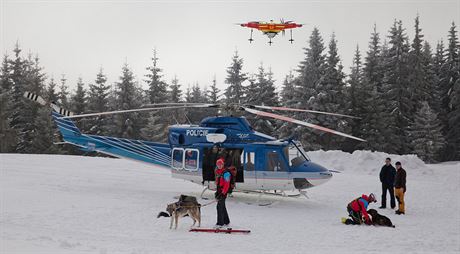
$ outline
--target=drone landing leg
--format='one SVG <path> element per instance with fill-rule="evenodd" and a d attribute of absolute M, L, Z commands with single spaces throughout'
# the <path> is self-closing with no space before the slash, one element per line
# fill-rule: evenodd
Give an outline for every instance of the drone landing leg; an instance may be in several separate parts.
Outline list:
<path fill-rule="evenodd" d="M 268 42 L 271 47 L 272 42 L 271 38 L 269 38 L 269 42 Z"/>
<path fill-rule="evenodd" d="M 254 41 L 252 37 L 253 33 L 253 29 L 251 29 L 250 37 L 249 41 L 251 44 L 253 40 Z"/>
<path fill-rule="evenodd" d="M 290 31 L 290 40 L 289 40 L 291 43 L 292 44 L 294 40 L 293 41 L 292 34 L 292 28 Z"/>

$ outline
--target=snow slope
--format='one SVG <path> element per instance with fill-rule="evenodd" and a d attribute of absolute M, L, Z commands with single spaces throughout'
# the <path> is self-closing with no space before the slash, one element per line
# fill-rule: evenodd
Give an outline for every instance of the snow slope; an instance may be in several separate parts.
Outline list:
<path fill-rule="evenodd" d="M 362 193 L 375 192 L 379 198 L 381 193 L 378 172 L 387 154 L 360 151 L 350 154 L 336 151 L 309 153 L 313 160 L 332 169 L 341 170 L 328 183 L 309 190 L 309 199 L 265 197 L 265 201 L 275 201 L 271 206 L 248 205 L 257 199 L 256 195 L 238 194 L 228 200 L 227 206 L 233 226 L 252 229 L 251 235 L 237 235 L 194 233 L 187 232 L 192 222 L 189 218 L 183 218 L 177 230 L 169 230 L 169 218 L 156 219 L 156 214 L 181 193 L 199 196 L 201 186 L 171 178 L 168 170 L 125 160 L 61 155 L 36 155 L 0 154 L 1 173 L 0 178 L 1 203 L 0 224 L 0 253 L 266 253 L 460 253 L 460 163 L 450 163 L 426 165 L 414 156 L 391 156 L 394 161 L 401 160 L 408 173 L 407 212 L 404 216 L 394 215 L 393 209 L 378 210 L 391 218 L 396 228 L 381 228 L 370 226 L 347 226 L 340 223 L 340 217 L 346 215 L 346 204 Z M 202 208 L 203 226 L 211 226 L 216 222 L 215 205 Z"/>

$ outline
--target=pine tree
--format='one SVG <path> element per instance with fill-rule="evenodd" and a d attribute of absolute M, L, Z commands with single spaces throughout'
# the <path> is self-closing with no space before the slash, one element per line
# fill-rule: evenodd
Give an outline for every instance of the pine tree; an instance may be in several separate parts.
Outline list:
<path fill-rule="evenodd" d="M 351 135 L 358 137 L 363 137 L 365 134 L 365 129 L 363 129 L 363 124 L 362 119 L 366 116 L 367 112 L 367 104 L 365 104 L 365 98 L 367 98 L 371 95 L 367 85 L 366 87 L 364 84 L 364 77 L 360 51 L 358 45 L 357 45 L 351 69 L 351 73 L 349 78 L 346 98 L 349 100 L 349 112 L 345 112 L 360 118 L 354 119 L 349 120 L 351 129 Z M 357 147 L 362 147 L 367 148 L 367 142 L 358 142 L 354 140 L 346 140 L 347 150 L 353 150 Z"/>
<path fill-rule="evenodd" d="M 362 100 L 365 107 L 364 113 L 361 121 L 362 133 L 361 137 L 366 139 L 367 142 L 359 144 L 359 148 L 381 151 L 386 151 L 387 147 L 388 125 L 387 120 L 390 116 L 385 111 L 385 92 L 383 88 L 384 67 L 383 64 L 384 55 L 387 50 L 385 44 L 381 45 L 380 42 L 380 37 L 375 24 L 374 24 L 363 69 L 363 89 L 369 93 L 368 97 L 359 98 Z"/>
<path fill-rule="evenodd" d="M 413 41 L 411 45 L 411 49 L 409 53 L 409 63 L 408 61 L 409 73 L 408 82 L 410 95 L 413 102 L 413 107 L 410 113 L 415 114 L 418 105 L 416 102 L 426 101 L 430 101 L 430 82 L 429 84 L 430 78 L 430 69 L 429 71 L 430 66 L 431 56 L 429 55 L 427 56 L 427 53 L 431 54 L 430 52 L 426 52 L 427 48 L 424 48 L 423 37 L 425 36 L 421 34 L 422 30 L 419 25 L 419 15 L 415 19 L 415 35 Z M 426 57 L 429 57 L 427 60 Z"/>
<path fill-rule="evenodd" d="M 444 92 L 443 91 L 443 82 L 441 82 L 443 75 L 443 67 L 445 64 L 444 50 L 445 51 L 443 40 L 437 42 L 436 51 L 433 57 L 433 63 L 434 81 L 433 85 L 434 85 L 433 101 L 429 104 L 432 108 L 438 115 L 438 119 L 440 120 L 443 132 L 445 134 L 447 130 L 447 122 L 446 118 L 447 118 L 446 114 L 445 109 L 442 105 L 442 100 Z"/>
<path fill-rule="evenodd" d="M 181 102 L 182 93 L 181 86 L 177 77 L 176 75 L 173 80 L 171 82 L 169 94 L 169 101 L 175 103 Z"/>
<path fill-rule="evenodd" d="M 411 92 L 409 84 L 409 78 L 410 70 L 408 69 L 409 47 L 408 38 L 406 35 L 401 21 L 395 21 L 388 37 L 390 45 L 387 55 L 385 55 L 384 60 L 385 74 L 383 79 L 384 83 L 383 88 L 386 92 L 385 101 L 386 112 L 389 116 L 387 129 L 389 134 L 385 136 L 387 145 L 385 151 L 391 153 L 405 154 L 410 152 L 410 143 L 406 134 L 407 128 L 413 120 L 413 116 L 412 111 L 414 107 L 414 103 L 411 99 Z"/>
<path fill-rule="evenodd" d="M 72 109 L 71 108 L 69 100 L 69 96 L 68 87 L 66 83 L 67 81 L 64 74 L 63 74 L 60 81 L 61 81 L 60 87 L 59 88 L 60 90 L 58 94 L 59 103 L 61 107 L 66 109 L 68 110 Z"/>
<path fill-rule="evenodd" d="M 127 63 L 126 62 L 122 68 L 122 75 L 120 76 L 120 80 L 116 85 L 116 89 L 115 93 L 116 97 L 116 108 L 120 110 L 134 109 L 140 107 L 142 102 L 140 90 L 137 86 L 132 72 Z M 126 138 L 132 138 L 137 139 L 141 137 L 140 132 L 142 124 L 142 120 L 137 112 L 135 113 L 130 113 L 120 114 L 116 115 L 116 124 L 118 132 L 118 136 Z"/>
<path fill-rule="evenodd" d="M 231 65 L 227 69 L 227 76 L 225 82 L 228 86 L 225 91 L 226 101 L 228 103 L 239 103 L 244 101 L 245 95 L 245 88 L 243 82 L 247 80 L 247 74 L 244 73 L 242 69 L 243 67 L 243 59 L 239 57 L 238 52 L 239 51 L 235 51 L 232 61 Z"/>
<path fill-rule="evenodd" d="M 282 87 L 280 95 L 281 106 L 282 105 L 286 107 L 290 107 L 297 108 L 299 103 L 296 99 L 297 97 L 296 90 L 296 84 L 297 80 L 296 80 L 292 71 L 290 71 L 285 77 Z M 300 128 L 299 126 L 295 126 L 283 121 L 278 125 L 277 131 L 279 134 L 279 138 L 288 138 L 293 136 L 295 131 L 293 130 L 296 128 Z"/>
<path fill-rule="evenodd" d="M 324 69 L 324 76 L 322 76 L 320 81 L 315 88 L 316 96 L 309 101 L 310 107 L 316 110 L 328 112 L 340 113 L 344 113 L 343 110 L 347 108 L 344 92 L 345 83 L 344 82 L 344 75 L 337 50 L 337 42 L 333 33 L 330 41 L 327 59 Z M 348 132 L 348 123 L 343 119 L 339 119 L 325 115 L 319 114 L 315 116 L 315 118 L 319 125 L 343 132 Z M 319 133 L 318 132 L 317 140 L 321 147 L 327 149 L 342 149 L 342 145 L 345 140 L 345 138 L 333 135 L 323 132 Z"/>
<path fill-rule="evenodd" d="M 152 60 L 152 65 L 146 68 L 150 72 L 146 75 L 147 79 L 145 81 L 149 86 L 148 93 L 149 103 L 154 104 L 160 103 L 164 103 L 168 101 L 168 93 L 167 89 L 168 85 L 162 80 L 161 70 L 158 66 L 158 61 L 157 52 L 155 48 L 154 53 Z M 154 111 L 149 113 L 151 117 L 148 117 L 147 126 L 142 129 L 142 133 L 143 137 L 147 138 L 154 141 L 158 141 L 165 142 L 167 138 L 167 131 L 168 121 L 164 121 L 165 117 L 167 117 L 168 112 L 162 111 Z"/>
<path fill-rule="evenodd" d="M 444 125 L 447 126 L 446 132 L 447 136 L 447 147 L 445 155 L 447 160 L 452 160 L 458 157 L 458 131 L 458 122 L 456 113 L 458 113 L 458 108 L 454 108 L 458 105 L 458 101 L 451 101 L 457 99 L 458 96 L 452 93 L 457 92 L 458 81 L 460 76 L 460 69 L 459 54 L 460 46 L 455 23 L 452 23 L 448 37 L 449 42 L 445 53 L 446 55 L 446 60 L 442 69 L 443 75 L 441 80 L 442 88 L 441 86 L 442 93 L 441 102 L 442 112 L 446 114 L 447 123 Z"/>
<path fill-rule="evenodd" d="M 220 99 L 219 100 L 220 94 L 219 96 L 220 90 L 217 86 L 216 78 L 215 74 L 212 81 L 212 84 L 209 89 L 208 92 L 207 96 L 210 103 L 216 104 L 219 103 Z"/>
<path fill-rule="evenodd" d="M 11 97 L 13 84 L 10 77 L 11 73 L 11 69 L 10 62 L 6 54 L 3 59 L 2 65 L 0 69 L 0 153 L 12 152 L 12 148 L 13 149 L 16 142 L 16 135 L 15 131 L 11 127 L 11 122 L 12 112 Z"/>
<path fill-rule="evenodd" d="M 299 108 L 306 108 L 314 110 L 319 110 L 318 105 L 313 103 L 318 95 L 317 89 L 321 84 L 323 76 L 325 73 L 326 62 L 324 54 L 324 48 L 323 40 L 319 32 L 318 28 L 315 27 L 310 35 L 309 46 L 305 48 L 305 59 L 300 63 L 298 71 L 299 73 L 299 81 L 296 92 L 296 100 L 300 102 Z M 317 150 L 321 148 L 318 138 L 318 133 L 306 128 L 300 129 L 296 127 L 296 131 L 293 135 L 299 134 L 298 135 L 306 150 Z M 314 116 L 305 114 L 295 114 L 296 119 L 307 120 L 311 123 L 315 124 L 319 123 Z"/>
<path fill-rule="evenodd" d="M 460 79 L 457 80 L 450 95 L 450 108 L 451 110 L 448 115 L 449 123 L 449 129 L 447 137 L 448 143 L 449 155 L 450 155 L 449 159 L 458 161 L 460 158 L 460 99 Z"/>
<path fill-rule="evenodd" d="M 79 78 L 77 82 L 77 88 L 74 95 L 71 97 L 72 111 L 76 114 L 81 114 L 85 112 L 86 110 L 87 100 L 86 95 L 86 91 L 84 88 L 84 84 L 82 78 Z"/>
<path fill-rule="evenodd" d="M 421 103 L 421 106 L 415 115 L 414 121 L 411 126 L 410 131 L 409 131 L 412 138 L 412 146 L 414 147 L 414 151 L 420 158 L 426 162 L 435 162 L 438 151 L 445 145 L 445 141 L 443 135 L 441 131 L 441 126 L 438 120 L 435 112 L 429 106 L 428 102 L 425 101 Z"/>
<path fill-rule="evenodd" d="M 275 90 L 275 86 L 273 78 L 273 74 L 271 70 L 266 72 L 262 63 L 258 70 L 259 70 L 255 77 L 255 82 L 252 81 L 248 89 L 248 98 L 252 99 L 246 103 L 258 105 L 279 106 L 278 96 Z M 250 118 L 252 123 L 253 128 L 258 131 L 272 136 L 276 127 L 275 121 L 268 119 L 264 117 L 259 117 L 257 116 L 253 118 Z"/>
<path fill-rule="evenodd" d="M 14 51 L 15 55 L 15 59 L 11 61 L 12 70 L 11 75 L 11 79 L 13 83 L 12 97 L 13 109 L 12 113 L 11 126 L 17 134 L 17 143 L 15 148 L 15 152 L 30 153 L 36 152 L 32 145 L 36 136 L 36 130 L 41 127 L 36 125 L 36 120 L 38 113 L 38 107 L 34 102 L 24 99 L 23 96 L 24 92 L 29 91 L 37 94 L 41 94 L 43 90 L 45 78 L 40 65 L 38 57 L 33 57 L 30 54 L 26 60 L 20 56 L 21 49 L 17 43 Z"/>
<path fill-rule="evenodd" d="M 95 84 L 90 84 L 89 87 L 87 102 L 88 100 L 88 106 L 87 108 L 89 112 L 104 112 L 109 111 L 109 100 L 110 86 L 106 85 L 107 79 L 106 75 L 103 73 L 103 69 L 101 67 L 96 77 Z M 111 116 L 99 116 L 97 117 L 88 119 L 87 125 L 87 129 L 92 133 L 98 135 L 109 135 L 109 125 L 114 123 L 110 120 L 114 118 Z"/>
<path fill-rule="evenodd" d="M 54 79 L 55 78 L 51 78 L 48 84 L 45 94 L 45 98 L 48 102 L 52 102 L 56 103 L 58 99 L 58 95 L 56 91 L 56 83 Z"/>
<path fill-rule="evenodd" d="M 159 58 L 157 56 L 157 52 L 155 48 L 154 53 L 152 60 L 152 65 L 146 68 L 150 72 L 146 75 L 147 79 L 145 81 L 148 85 L 149 89 L 148 90 L 149 99 L 151 104 L 159 103 L 163 103 L 168 100 L 167 85 L 164 81 L 161 80 L 162 76 L 161 74 L 162 70 L 158 66 L 158 62 Z"/>
<path fill-rule="evenodd" d="M 75 92 L 71 97 L 72 112 L 77 115 L 80 114 L 86 113 L 87 101 L 86 91 L 84 88 L 84 84 L 82 78 L 79 78 L 77 82 L 77 88 Z M 88 119 L 84 118 L 80 118 L 74 120 L 77 126 L 85 133 L 88 129 L 87 122 L 88 124 Z"/>

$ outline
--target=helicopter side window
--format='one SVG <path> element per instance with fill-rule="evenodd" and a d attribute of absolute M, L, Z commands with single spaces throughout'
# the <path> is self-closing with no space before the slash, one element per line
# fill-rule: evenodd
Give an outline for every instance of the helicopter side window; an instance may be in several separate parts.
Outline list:
<path fill-rule="evenodd" d="M 245 160 L 244 160 L 246 164 L 245 165 L 245 170 L 250 171 L 254 171 L 255 169 L 255 152 L 245 152 Z"/>
<path fill-rule="evenodd" d="M 268 152 L 267 153 L 267 171 L 287 171 L 285 164 L 281 160 L 277 151 L 270 151 Z"/>
<path fill-rule="evenodd" d="M 198 154 L 199 156 L 199 154 L 197 149 L 186 149 L 185 152 L 185 169 L 189 171 L 194 171 L 198 170 L 199 160 Z"/>
<path fill-rule="evenodd" d="M 184 150 L 181 148 L 174 148 L 172 152 L 172 167 L 177 170 L 182 170 L 183 168 L 183 160 Z"/>

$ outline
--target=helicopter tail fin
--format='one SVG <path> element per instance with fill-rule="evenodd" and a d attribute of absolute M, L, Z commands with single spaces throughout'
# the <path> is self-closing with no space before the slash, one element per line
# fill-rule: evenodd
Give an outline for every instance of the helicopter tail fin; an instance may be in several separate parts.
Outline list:
<path fill-rule="evenodd" d="M 63 118 L 61 118 L 65 116 L 59 113 L 53 108 L 52 115 L 53 119 L 62 135 L 64 140 L 71 137 L 79 136 L 81 135 L 81 131 L 80 130 L 75 124 L 72 120 Z"/>

